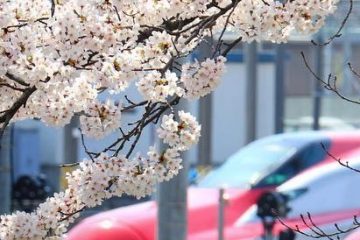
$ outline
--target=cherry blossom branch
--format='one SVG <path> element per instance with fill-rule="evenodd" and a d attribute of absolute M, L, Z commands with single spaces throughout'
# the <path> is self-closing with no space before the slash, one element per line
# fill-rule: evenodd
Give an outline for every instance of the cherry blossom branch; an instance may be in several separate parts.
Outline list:
<path fill-rule="evenodd" d="M 0 139 L 1 139 L 4 133 L 5 129 L 9 124 L 11 120 L 18 111 L 20 108 L 24 106 L 31 95 L 36 91 L 36 87 L 31 87 L 21 91 L 23 92 L 21 96 L 13 103 L 12 107 L 7 110 L 6 109 L 0 117 L 0 124 L 2 124 L 2 126 L 0 129 Z"/>
<path fill-rule="evenodd" d="M 333 92 L 339 97 L 342 99 L 352 103 L 359 104 L 360 104 L 360 101 L 352 99 L 343 95 L 337 88 L 337 77 L 332 75 L 333 74 L 329 74 L 327 79 L 326 81 L 317 75 L 314 71 L 310 66 L 303 52 L 301 52 L 301 55 L 303 59 L 305 66 L 317 81 L 319 81 L 324 87 L 324 88 Z"/>
<path fill-rule="evenodd" d="M 349 161 L 345 161 L 345 162 L 340 158 L 336 157 L 331 153 L 330 153 L 326 147 L 322 142 L 321 145 L 322 148 L 328 156 L 330 156 L 333 160 L 337 161 L 340 165 L 345 167 L 353 171 L 360 173 L 360 170 L 352 167 L 349 165 Z"/>
<path fill-rule="evenodd" d="M 355 70 L 350 62 L 349 61 L 348 66 L 349 68 L 352 73 L 359 79 L 360 79 L 360 74 Z"/>
<path fill-rule="evenodd" d="M 214 50 L 214 52 L 212 58 L 214 58 L 217 52 L 221 50 L 220 49 L 222 44 L 222 39 L 227 29 L 230 19 L 230 18 L 234 12 L 235 11 L 235 7 L 230 10 L 230 12 L 226 18 L 226 20 L 223 28 L 217 41 L 217 44 Z M 238 0 L 236 1 L 235 2 L 235 6 L 236 6 L 237 3 L 241 1 Z M 226 56 L 227 53 L 224 53 L 226 54 L 222 56 Z M 233 45 L 232 45 L 233 47 L 237 44 Z M 227 47 L 232 46 L 230 45 Z M 230 51 L 231 47 L 229 50 Z"/>
<path fill-rule="evenodd" d="M 145 108 L 145 112 L 141 118 L 137 122 L 136 126 L 134 127 L 126 133 L 122 132 L 122 136 L 115 141 L 106 148 L 101 151 L 106 152 L 118 145 L 114 154 L 116 157 L 124 147 L 126 142 L 130 141 L 131 137 L 136 137 L 135 141 L 133 142 L 129 151 L 126 156 L 129 157 L 133 151 L 139 139 L 143 129 L 154 121 L 158 119 L 170 108 L 175 105 L 179 104 L 180 97 L 176 97 L 168 103 L 170 104 L 161 105 L 155 108 L 158 103 L 154 103 L 149 105 Z M 98 156 L 101 154 L 99 153 L 96 155 Z"/>
<path fill-rule="evenodd" d="M 242 41 L 242 37 L 239 37 L 233 41 L 229 44 L 223 43 L 228 46 L 225 48 L 221 54 L 221 56 L 222 56 L 226 57 L 229 52 L 240 42 Z"/>
<path fill-rule="evenodd" d="M 96 153 L 90 152 L 88 149 L 88 148 L 85 143 L 84 134 L 82 132 L 81 128 L 77 129 L 80 131 L 81 141 L 83 147 L 85 152 L 93 162 L 94 160 L 94 155 L 96 155 Z M 76 166 L 72 164 L 70 165 L 65 165 L 68 166 Z M 61 166 L 64 167 L 64 165 Z"/>
<path fill-rule="evenodd" d="M 330 240 L 340 240 L 340 235 L 348 233 L 357 229 L 360 227 L 360 223 L 358 220 L 357 216 L 353 216 L 353 226 L 343 229 L 336 223 L 332 225 L 335 227 L 335 231 L 328 233 L 326 232 L 320 227 L 316 224 L 311 215 L 311 213 L 307 212 L 305 217 L 302 213 L 300 217 L 304 226 L 300 226 L 296 224 L 295 226 L 290 226 L 292 225 L 287 224 L 285 220 L 278 217 L 277 219 L 281 224 L 287 228 L 292 230 L 297 233 L 298 233 L 307 237 L 313 238 L 315 239 L 326 238 Z"/>
<path fill-rule="evenodd" d="M 15 31 L 10 29 L 15 28 L 21 28 L 27 26 L 28 24 L 27 20 L 19 20 L 19 22 L 25 22 L 23 23 L 19 23 L 21 24 L 7 26 L 2 28 L 2 30 L 6 33 L 8 33 L 13 31 Z M 50 19 L 47 17 L 42 17 L 40 18 L 39 18 L 33 21 L 33 22 L 37 23 L 36 22 L 44 23 L 43 21 Z"/>
<path fill-rule="evenodd" d="M 17 86 L 12 86 L 12 85 L 5 83 L 1 83 L 0 81 L 0 87 L 6 87 L 11 89 L 14 90 L 22 92 L 26 91 L 24 90 L 26 89 L 15 87 Z"/>
<path fill-rule="evenodd" d="M 11 80 L 12 80 L 21 85 L 27 87 L 31 86 L 22 79 L 9 72 L 8 72 L 4 75 Z"/>
<path fill-rule="evenodd" d="M 335 39 L 341 37 L 341 32 L 345 26 L 348 21 L 349 18 L 353 10 L 353 0 L 349 0 L 349 8 L 336 33 L 331 36 L 326 42 L 322 43 L 316 42 L 315 40 L 311 40 L 311 43 L 315 45 L 320 47 L 325 46 L 329 44 Z"/>

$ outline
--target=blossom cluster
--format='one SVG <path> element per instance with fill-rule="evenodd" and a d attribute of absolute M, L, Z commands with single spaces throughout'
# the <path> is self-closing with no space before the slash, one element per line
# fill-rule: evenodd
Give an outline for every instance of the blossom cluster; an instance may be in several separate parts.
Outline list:
<path fill-rule="evenodd" d="M 201 128 L 194 117 L 190 114 L 183 111 L 178 112 L 179 117 L 179 121 L 176 121 L 173 114 L 165 115 L 163 117 L 162 122 L 160 127 L 157 131 L 160 139 L 163 139 L 164 143 L 167 143 L 170 147 L 175 147 L 183 151 L 189 149 L 194 143 L 198 142 L 200 135 Z"/>
<path fill-rule="evenodd" d="M 241 0 L 235 10 L 231 14 L 229 20 L 228 15 L 224 15 L 219 21 L 218 27 L 224 26 L 228 20 L 229 30 L 230 29 L 242 37 L 242 40 L 247 42 L 264 40 L 279 43 L 287 41 L 292 33 L 296 32 L 304 34 L 309 34 L 319 29 L 324 24 L 325 18 L 336 10 L 336 5 L 340 0 L 323 0 L 319 1 L 315 0 L 303 0 L 285 1 L 285 3 L 273 0 L 269 1 L 257 0 Z"/>
<path fill-rule="evenodd" d="M 144 76 L 137 84 L 139 92 L 143 95 L 145 99 L 154 102 L 167 102 L 168 97 L 176 95 L 181 97 L 183 89 L 178 86 L 178 78 L 175 73 L 168 71 L 164 74 L 158 71 L 152 71 Z"/>
<path fill-rule="evenodd" d="M 181 80 L 183 84 L 186 91 L 185 97 L 189 99 L 197 99 L 206 95 L 213 91 L 220 83 L 221 77 L 225 70 L 225 66 L 226 58 L 221 56 L 214 59 L 207 59 L 200 63 L 197 61 L 192 64 L 188 63 L 183 65 L 182 70 L 182 75 Z"/>
<path fill-rule="evenodd" d="M 116 196 L 122 196 L 124 193 L 140 198 L 152 193 L 154 189 L 154 184 L 170 179 L 179 172 L 182 167 L 180 155 L 180 150 L 184 150 L 185 144 L 187 148 L 196 143 L 199 137 L 199 125 L 192 116 L 187 113 L 179 112 L 181 123 L 171 122 L 178 126 L 183 125 L 187 130 L 180 130 L 181 140 L 183 141 L 173 142 L 160 154 L 154 146 L 150 147 L 146 157 L 137 156 L 132 159 L 128 159 L 123 156 L 109 156 L 105 154 L 100 154 L 97 158 L 85 160 L 80 163 L 77 169 L 67 175 L 68 188 L 63 192 L 56 194 L 48 199 L 43 203 L 32 213 L 16 212 L 10 215 L 4 215 L 0 217 L 0 239 L 38 240 L 45 239 L 60 239 L 66 231 L 67 227 L 79 216 L 79 212 L 86 207 L 94 207 L 99 205 L 106 199 Z M 171 134 L 172 129 L 159 129 L 159 134 Z M 163 122 L 166 122 L 171 116 L 164 116 Z M 196 130 L 191 133 L 190 130 Z"/>
<path fill-rule="evenodd" d="M 88 105 L 88 109 L 85 109 L 86 115 L 80 116 L 80 126 L 84 134 L 88 136 L 96 138 L 100 138 L 104 137 L 115 130 L 119 128 L 121 124 L 120 120 L 121 118 L 121 109 L 120 105 L 116 106 L 112 101 L 109 100 L 105 103 L 95 102 Z"/>

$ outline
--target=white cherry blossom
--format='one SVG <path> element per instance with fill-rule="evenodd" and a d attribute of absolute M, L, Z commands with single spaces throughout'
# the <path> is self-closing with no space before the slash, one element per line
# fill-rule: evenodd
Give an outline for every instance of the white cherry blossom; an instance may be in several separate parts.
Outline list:
<path fill-rule="evenodd" d="M 222 0 L 156 0 L 62 0 L 58 1 L 40 0 L 19 0 L 7 1 L 1 0 L 0 8 L 0 128 L 10 123 L 26 119 L 37 119 L 50 126 L 63 127 L 75 116 L 80 116 L 81 133 L 94 138 L 102 138 L 116 131 L 133 139 L 125 139 L 127 144 L 135 146 L 145 124 L 161 118 L 161 124 L 157 131 L 159 137 L 168 147 L 159 152 L 153 145 L 145 155 L 132 156 L 132 149 L 125 157 L 118 151 L 105 151 L 95 154 L 89 154 L 89 158 L 81 162 L 75 170 L 67 175 L 68 188 L 49 198 L 32 213 L 17 212 L 0 216 L 0 240 L 25 240 L 62 239 L 70 223 L 74 221 L 83 209 L 99 205 L 107 198 L 128 194 L 140 198 L 153 192 L 156 183 L 169 180 L 182 169 L 180 153 L 198 142 L 201 127 L 193 116 L 183 111 L 175 112 L 168 115 L 151 117 L 160 111 L 151 109 L 156 106 L 171 108 L 172 101 L 182 98 L 197 99 L 208 94 L 217 87 L 224 72 L 226 60 L 217 48 L 212 57 L 200 62 L 188 62 L 180 65 L 180 61 L 189 55 L 205 38 L 221 32 L 226 28 L 244 42 L 259 41 L 286 42 L 292 33 L 297 32 L 303 34 L 314 33 L 323 25 L 326 17 L 335 11 L 338 0 L 295 0 L 284 3 L 274 0 L 244 0 L 240 1 Z M 124 107 L 114 103 L 113 95 L 102 101 L 99 96 L 103 92 L 122 94 L 134 82 L 145 101 L 139 104 L 126 99 L 130 106 Z M 137 107 L 153 110 L 144 114 L 148 119 L 135 122 L 135 131 L 126 134 L 121 130 L 122 111 Z M 10 120 L 2 116 L 10 112 Z M 15 114 L 11 109 L 17 107 Z"/>
<path fill-rule="evenodd" d="M 164 143 L 168 144 L 172 147 L 178 149 L 182 151 L 187 150 L 193 145 L 197 143 L 200 136 L 200 132 L 201 128 L 195 118 L 189 113 L 182 111 L 177 112 L 180 120 L 176 121 L 173 114 L 165 115 L 163 116 L 160 128 L 157 130 L 159 138 L 163 139 Z"/>
<path fill-rule="evenodd" d="M 183 65 L 182 72 L 181 81 L 183 82 L 186 92 L 185 97 L 191 99 L 197 99 L 206 95 L 213 91 L 220 83 L 221 77 L 225 70 L 225 65 L 226 59 L 220 56 L 215 59 L 207 59 L 200 63 L 196 61 L 196 62 L 192 64 L 188 63 Z"/>
<path fill-rule="evenodd" d="M 147 100 L 154 102 L 166 102 L 168 97 L 176 95 L 181 97 L 182 93 L 182 89 L 177 85 L 178 78 L 175 73 L 168 71 L 164 74 L 158 71 L 152 71 L 144 76 L 136 85 L 137 85 L 139 91 L 143 96 Z"/>
<path fill-rule="evenodd" d="M 80 117 L 80 124 L 82 132 L 86 135 L 90 137 L 97 138 L 102 138 L 111 133 L 115 130 L 119 128 L 121 124 L 121 109 L 120 105 L 116 105 L 111 101 L 109 100 L 104 103 L 96 102 L 89 105 L 87 109 L 85 109 L 85 114 Z"/>

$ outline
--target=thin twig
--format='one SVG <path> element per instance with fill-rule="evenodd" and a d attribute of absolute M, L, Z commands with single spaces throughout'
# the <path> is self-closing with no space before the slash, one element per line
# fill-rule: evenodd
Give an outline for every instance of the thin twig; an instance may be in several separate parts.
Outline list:
<path fill-rule="evenodd" d="M 328 45 L 330 43 L 336 38 L 342 37 L 341 36 L 341 32 L 344 27 L 346 24 L 353 10 L 353 0 L 349 0 L 349 8 L 347 13 L 345 17 L 341 23 L 341 24 L 337 32 L 329 38 L 326 42 L 322 43 L 315 42 L 315 40 L 311 40 L 311 44 L 312 43 L 317 46 L 321 47 L 322 46 Z"/>
<path fill-rule="evenodd" d="M 337 161 L 340 165 L 345 167 L 353 171 L 360 173 L 360 170 L 358 169 L 356 169 L 350 166 L 348 161 L 343 162 L 340 158 L 335 157 L 332 153 L 331 154 L 322 142 L 321 145 L 321 146 L 328 156 L 330 156 L 333 160 Z"/>
<path fill-rule="evenodd" d="M 326 89 L 331 91 L 335 93 L 336 95 L 342 99 L 352 103 L 359 104 L 360 104 L 360 101 L 354 100 L 345 96 L 341 93 L 338 90 L 336 84 L 336 77 L 334 77 L 334 82 L 335 83 L 331 84 L 331 80 L 333 76 L 330 74 L 329 73 L 327 81 L 325 81 L 315 73 L 313 69 L 310 66 L 303 52 L 301 52 L 301 55 L 305 64 L 306 67 L 310 72 L 316 80 L 323 84 L 323 85 Z"/>

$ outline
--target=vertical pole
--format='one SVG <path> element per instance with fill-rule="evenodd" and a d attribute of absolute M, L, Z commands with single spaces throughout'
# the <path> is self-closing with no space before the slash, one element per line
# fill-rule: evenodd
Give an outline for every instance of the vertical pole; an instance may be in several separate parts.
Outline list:
<path fill-rule="evenodd" d="M 246 118 L 247 125 L 246 134 L 246 142 L 249 143 L 256 139 L 256 121 L 257 99 L 257 42 L 253 42 L 245 45 L 245 55 L 246 67 L 247 87 Z"/>
<path fill-rule="evenodd" d="M 198 150 L 198 164 L 204 166 L 210 166 L 212 163 L 211 145 L 212 143 L 212 101 L 213 97 L 211 93 L 206 96 L 201 98 L 199 101 L 199 121 L 201 125 L 201 138 L 199 139 Z"/>
<path fill-rule="evenodd" d="M 278 44 L 276 47 L 276 71 L 275 76 L 276 74 L 275 85 L 275 133 L 282 133 L 284 130 L 284 101 L 285 97 L 284 88 L 284 70 L 285 46 L 282 44 Z"/>
<path fill-rule="evenodd" d="M 225 192 L 224 188 L 220 188 L 219 191 L 219 200 L 218 217 L 218 240 L 224 240 L 224 226 L 225 208 L 225 199 L 224 194 L 225 196 Z"/>
<path fill-rule="evenodd" d="M 158 213 L 157 240 L 187 240 L 187 183 L 188 163 L 185 157 L 186 153 L 183 153 L 183 168 L 178 175 L 168 182 L 164 182 L 159 185 L 158 192 L 158 197 L 157 202 L 158 206 Z"/>
<path fill-rule="evenodd" d="M 187 240 L 187 197 L 188 175 L 189 161 L 187 152 L 182 153 L 183 165 L 183 169 L 180 170 L 179 174 L 169 181 L 160 183 L 158 186 L 157 203 L 158 208 L 157 235 L 157 240 Z M 186 103 L 181 102 L 175 109 L 182 109 L 186 111 L 188 108 Z M 165 149 L 166 145 L 160 143 L 159 150 Z"/>
<path fill-rule="evenodd" d="M 323 88 L 320 82 L 316 80 L 315 81 L 315 88 L 313 102 L 313 130 L 319 130 L 320 128 L 321 103 L 321 100 Z M 324 76 L 324 47 L 322 46 L 316 46 L 315 54 L 316 54 L 315 58 L 316 60 L 316 73 L 322 80 Z M 320 30 L 318 37 L 318 42 L 322 42 L 323 38 L 322 37 L 322 31 Z"/>
<path fill-rule="evenodd" d="M 63 144 L 63 151 L 64 155 L 63 164 L 69 164 L 74 163 L 78 161 L 78 148 L 79 146 L 78 137 L 74 136 L 74 131 L 77 130 L 77 129 L 79 125 L 78 121 L 78 117 L 74 116 L 71 120 L 69 124 L 64 127 Z M 57 188 L 63 189 L 67 188 L 67 182 L 65 179 L 66 173 L 72 171 L 72 167 L 62 167 L 64 168 L 60 168 L 60 177 Z M 58 166 L 54 166 L 56 167 L 57 170 Z"/>
<path fill-rule="evenodd" d="M 11 199 L 11 159 L 11 135 L 8 126 L 8 128 L 4 133 L 2 137 L 0 137 L 0 182 L 1 186 L 0 197 L 0 214 L 10 213 Z"/>
<path fill-rule="evenodd" d="M 212 142 L 212 108 L 213 94 L 211 93 L 199 99 L 199 108 L 198 112 L 199 116 L 199 122 L 202 126 L 201 133 L 201 137 L 198 144 L 198 165 L 205 166 L 210 166 L 212 163 L 212 147 L 211 149 Z M 201 43 L 198 50 L 199 52 L 198 60 L 201 61 L 210 55 L 210 50 L 211 52 L 210 46 L 206 43 Z M 208 42 L 212 40 L 207 39 Z"/>
<path fill-rule="evenodd" d="M 78 119 L 77 117 L 73 117 L 68 125 L 65 126 L 64 131 L 64 163 L 74 163 L 78 161 L 78 138 L 74 136 L 73 131 L 77 129 L 79 125 L 78 124 Z"/>

